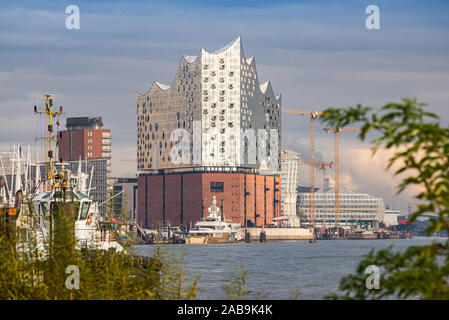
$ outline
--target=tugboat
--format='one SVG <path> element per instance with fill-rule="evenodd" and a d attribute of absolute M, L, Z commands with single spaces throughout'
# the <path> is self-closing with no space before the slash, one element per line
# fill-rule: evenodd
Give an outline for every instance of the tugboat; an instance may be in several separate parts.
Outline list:
<path fill-rule="evenodd" d="M 40 181 L 40 165 L 36 165 L 36 184 L 33 189 L 25 184 L 19 183 L 15 187 L 25 189 L 25 194 L 20 190 L 9 200 L 16 203 L 17 217 L 16 227 L 24 235 L 17 245 L 17 250 L 26 252 L 33 241 L 39 256 L 45 257 L 47 253 L 46 243 L 54 237 L 53 233 L 57 210 L 64 207 L 74 225 L 74 233 L 76 241 L 75 248 L 80 249 L 86 247 L 98 250 L 106 250 L 113 249 L 120 253 L 124 250 L 116 238 L 116 231 L 111 228 L 105 228 L 102 224 L 103 218 L 100 214 L 97 203 L 88 196 L 87 183 L 88 175 L 81 172 L 81 162 L 78 168 L 78 176 L 73 176 L 71 171 L 64 168 L 64 164 L 60 164 L 58 169 L 53 160 L 53 144 L 58 138 L 53 132 L 53 118 L 63 113 L 61 106 L 57 112 L 53 108 L 53 95 L 44 94 L 45 104 L 45 109 L 41 111 L 34 107 L 35 114 L 43 114 L 46 118 L 46 130 L 43 139 L 46 143 L 47 159 L 45 163 L 46 174 L 44 181 Z"/>
<path fill-rule="evenodd" d="M 197 244 L 228 243 L 241 241 L 243 238 L 243 232 L 240 224 L 227 221 L 220 214 L 220 208 L 216 204 L 216 197 L 213 195 L 212 205 L 208 209 L 209 215 L 198 222 L 190 230 L 186 240 L 186 244 Z"/>

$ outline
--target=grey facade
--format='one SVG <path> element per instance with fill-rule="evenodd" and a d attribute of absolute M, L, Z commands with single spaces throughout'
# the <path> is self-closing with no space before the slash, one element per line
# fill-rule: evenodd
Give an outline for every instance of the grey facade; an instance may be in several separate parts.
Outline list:
<path fill-rule="evenodd" d="M 114 213 L 117 215 L 121 215 L 125 217 L 129 220 L 135 220 L 137 212 L 137 178 L 114 178 L 113 191 L 113 203 Z"/>
<path fill-rule="evenodd" d="M 112 191 L 113 180 L 110 176 L 110 159 L 106 158 L 91 158 L 82 160 L 66 161 L 69 165 L 70 170 L 75 174 L 78 172 L 79 163 L 81 163 L 81 171 L 90 175 L 92 171 L 92 181 L 90 187 L 90 195 L 94 201 L 96 201 L 99 205 L 99 211 L 102 213 L 108 212 L 111 209 L 107 207 L 109 205 L 107 201 L 111 195 Z M 88 183 L 90 183 L 90 176 L 89 177 Z"/>

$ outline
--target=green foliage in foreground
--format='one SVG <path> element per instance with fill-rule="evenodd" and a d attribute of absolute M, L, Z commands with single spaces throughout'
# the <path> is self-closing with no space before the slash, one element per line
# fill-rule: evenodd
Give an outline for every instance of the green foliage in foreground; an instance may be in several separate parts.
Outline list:
<path fill-rule="evenodd" d="M 196 295 L 196 280 L 186 286 L 180 259 L 173 255 L 169 250 L 157 249 L 152 259 L 138 258 L 128 254 L 113 251 L 103 252 L 91 249 L 79 251 L 75 250 L 74 227 L 70 212 L 70 205 L 59 208 L 54 214 L 56 238 L 45 242 L 49 254 L 46 258 L 37 258 L 36 241 L 29 241 L 25 251 L 17 250 L 20 245 L 15 237 L 7 237 L 4 228 L 0 228 L 0 300 L 13 299 L 59 299 L 106 299 L 110 300 L 121 299 L 193 299 Z M 67 289 L 66 281 L 73 285 L 76 281 L 70 278 L 74 271 L 67 273 L 67 267 L 72 265 L 79 268 L 79 289 Z"/>
<path fill-rule="evenodd" d="M 411 185 L 419 186 L 420 190 L 416 197 L 420 203 L 416 211 L 412 213 L 411 223 L 424 213 L 435 213 L 436 217 L 431 219 L 426 232 L 430 234 L 441 230 L 449 231 L 449 128 L 441 126 L 438 116 L 425 110 L 425 104 L 417 103 L 417 99 L 403 99 L 401 103 L 387 103 L 379 112 L 371 108 L 359 106 L 346 109 L 331 108 L 324 111 L 323 122 L 335 129 L 351 125 L 359 125 L 361 129 L 359 137 L 363 142 L 371 132 L 375 138 L 371 141 L 373 154 L 381 148 L 393 150 L 394 154 L 389 160 L 387 170 L 394 165 L 400 166 L 394 173 L 395 175 L 404 174 L 404 178 L 398 187 L 398 194 Z M 391 248 L 373 252 L 363 258 L 358 266 L 355 274 L 343 278 L 340 283 L 340 289 L 345 294 L 329 296 L 335 299 L 369 299 L 390 298 L 449 299 L 449 242 L 445 243 L 411 247 L 401 253 L 394 252 Z M 380 289 L 367 289 L 365 283 L 367 276 L 364 269 L 370 265 L 377 265 L 381 270 Z"/>
<path fill-rule="evenodd" d="M 231 271 L 230 276 L 230 281 L 221 287 L 226 294 L 226 298 L 230 300 L 243 300 L 252 292 L 247 289 L 246 283 L 247 281 L 247 273 L 241 266 L 235 269 L 235 272 Z"/>

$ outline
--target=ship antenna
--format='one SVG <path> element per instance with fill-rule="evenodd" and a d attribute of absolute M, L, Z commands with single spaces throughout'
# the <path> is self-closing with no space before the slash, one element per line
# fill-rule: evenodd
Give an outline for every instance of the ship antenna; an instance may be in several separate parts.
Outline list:
<path fill-rule="evenodd" d="M 47 172 L 45 180 L 45 187 L 52 186 L 55 184 L 55 173 L 54 164 L 53 157 L 54 159 L 53 144 L 57 140 L 57 135 L 53 133 L 53 118 L 54 118 L 63 114 L 63 108 L 64 107 L 60 106 L 58 111 L 53 111 L 53 104 L 54 100 L 53 96 L 49 94 L 45 94 L 44 97 L 45 105 L 45 109 L 39 111 L 37 106 L 34 106 L 34 112 L 37 114 L 43 114 L 47 127 L 45 131 L 43 136 L 37 138 L 44 141 L 46 152 L 47 150 L 47 162 L 45 163 L 47 168 Z"/>

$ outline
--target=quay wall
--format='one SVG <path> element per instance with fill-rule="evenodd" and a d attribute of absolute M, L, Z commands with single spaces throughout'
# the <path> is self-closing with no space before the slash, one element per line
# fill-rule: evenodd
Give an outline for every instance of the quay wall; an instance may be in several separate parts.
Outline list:
<path fill-rule="evenodd" d="M 303 228 L 263 228 L 266 233 L 266 240 L 308 240 L 313 238 L 313 234 L 307 229 Z M 262 228 L 247 228 L 247 230 L 250 234 L 252 241 L 259 241 L 260 233 L 262 230 Z"/>

